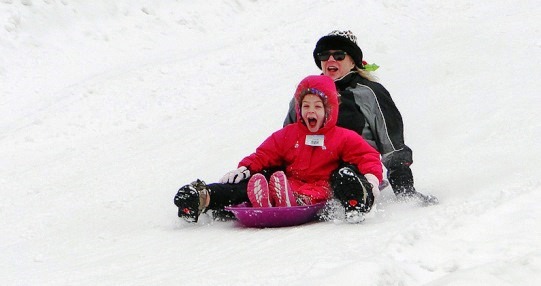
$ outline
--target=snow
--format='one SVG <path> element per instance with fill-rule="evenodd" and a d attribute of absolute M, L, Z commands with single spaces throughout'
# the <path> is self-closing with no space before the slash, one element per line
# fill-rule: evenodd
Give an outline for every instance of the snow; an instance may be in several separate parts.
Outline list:
<path fill-rule="evenodd" d="M 538 141 L 541 136 L 539 82 L 541 71 L 541 9 L 536 1 L 372 1 L 249 1 L 148 1 L 0 0 L 0 230 L 0 276 L 3 285 L 342 285 L 539 285 L 541 281 L 541 184 L 538 163 L 541 157 Z M 379 207 L 360 225 L 330 222 L 278 229 L 249 229 L 232 222 L 214 222 L 205 218 L 195 226 L 178 220 L 172 198 L 180 186 L 198 178 L 213 183 L 254 149 L 272 132 L 280 128 L 295 86 L 306 75 L 319 73 L 311 54 L 317 38 L 335 29 L 351 29 L 357 36 L 367 61 L 382 66 L 375 74 L 391 93 L 405 120 L 407 143 L 415 152 L 413 169 L 418 190 L 436 195 L 442 203 L 426 208 L 393 201 L 392 191 L 385 189 Z"/>

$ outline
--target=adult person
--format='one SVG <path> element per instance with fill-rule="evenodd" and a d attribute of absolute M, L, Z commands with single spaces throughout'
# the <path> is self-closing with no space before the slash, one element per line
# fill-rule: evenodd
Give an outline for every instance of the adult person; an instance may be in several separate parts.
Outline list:
<path fill-rule="evenodd" d="M 360 135 L 381 154 L 383 164 L 387 169 L 387 176 L 395 194 L 399 199 L 410 200 L 417 200 L 426 205 L 438 204 L 438 200 L 435 196 L 418 192 L 415 188 L 413 176 L 410 166 L 413 162 L 412 157 L 412 150 L 404 144 L 403 125 L 402 117 L 391 97 L 389 92 L 365 69 L 362 50 L 357 44 L 357 37 L 350 31 L 340 31 L 336 30 L 319 39 L 313 52 L 313 57 L 317 66 L 322 70 L 322 74 L 332 78 L 339 92 L 340 101 L 339 114 L 337 125 L 355 131 Z M 289 111 L 284 122 L 284 126 L 297 121 L 294 105 L 294 100 L 291 100 Z M 332 175 L 335 180 L 334 185 L 340 185 L 342 171 L 338 170 Z M 354 168 L 350 168 L 352 171 L 359 172 Z"/>

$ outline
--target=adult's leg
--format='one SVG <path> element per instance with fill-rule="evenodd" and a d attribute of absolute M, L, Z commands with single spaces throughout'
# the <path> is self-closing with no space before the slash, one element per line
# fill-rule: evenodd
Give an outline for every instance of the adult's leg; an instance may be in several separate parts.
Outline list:
<path fill-rule="evenodd" d="M 178 216 L 183 218 L 188 221 L 193 222 L 197 222 L 200 214 L 209 209 L 216 210 L 218 215 L 223 213 L 224 217 L 230 215 L 223 210 L 225 206 L 241 203 L 248 200 L 246 193 L 247 180 L 236 184 L 226 184 L 216 183 L 207 185 L 202 181 L 198 179 L 197 180 L 180 188 L 174 198 L 174 202 L 178 209 Z"/>
<path fill-rule="evenodd" d="M 331 174 L 331 187 L 335 197 L 344 207 L 346 211 L 346 221 L 355 223 L 363 221 L 364 217 L 363 213 L 369 212 L 373 205 L 374 201 L 371 184 L 367 180 L 359 171 L 356 167 L 350 164 L 344 164 Z"/>
<path fill-rule="evenodd" d="M 404 145 L 403 149 L 396 151 L 384 156 L 383 161 L 384 164 L 387 169 L 387 175 L 394 192 L 396 195 L 409 194 L 415 192 L 413 175 L 410 166 L 413 162 L 412 157 L 412 150 L 408 147 Z"/>
<path fill-rule="evenodd" d="M 430 205 L 437 204 L 438 200 L 435 196 L 427 194 L 425 195 L 415 190 L 413 175 L 410 167 L 413 162 L 412 157 L 412 150 L 408 147 L 404 145 L 402 149 L 400 150 L 384 156 L 383 160 L 388 172 L 387 174 L 389 181 L 396 196 L 401 199 L 419 199 L 423 204 Z"/>
<path fill-rule="evenodd" d="M 214 210 L 220 210 L 227 206 L 238 204 L 248 201 L 247 190 L 248 179 L 236 184 L 227 184 L 215 183 L 207 185 L 209 190 L 210 198 L 210 202 L 207 208 Z"/>

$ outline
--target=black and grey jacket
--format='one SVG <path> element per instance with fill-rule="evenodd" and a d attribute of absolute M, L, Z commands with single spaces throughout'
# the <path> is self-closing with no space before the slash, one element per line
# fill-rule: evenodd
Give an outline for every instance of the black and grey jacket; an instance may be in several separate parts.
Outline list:
<path fill-rule="evenodd" d="M 393 169 L 398 165 L 404 165 L 409 166 L 412 162 L 412 151 L 404 144 L 403 127 L 403 121 L 400 113 L 387 90 L 381 84 L 363 78 L 356 72 L 352 71 L 340 79 L 334 80 L 340 95 L 340 99 L 339 116 L 337 125 L 355 131 L 362 136 L 365 140 L 382 154 L 382 161 L 386 168 Z M 289 111 L 284 122 L 284 126 L 296 121 L 296 114 L 294 108 L 294 101 L 292 100 L 289 107 Z"/>

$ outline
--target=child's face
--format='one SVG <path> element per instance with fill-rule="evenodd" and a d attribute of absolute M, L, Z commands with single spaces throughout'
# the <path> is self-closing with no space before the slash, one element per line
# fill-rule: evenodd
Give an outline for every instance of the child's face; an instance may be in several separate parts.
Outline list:
<path fill-rule="evenodd" d="M 316 95 L 311 94 L 307 94 L 303 99 L 301 103 L 301 115 L 308 128 L 310 132 L 317 132 L 323 125 L 325 118 L 325 108 L 323 103 L 320 97 Z"/>

